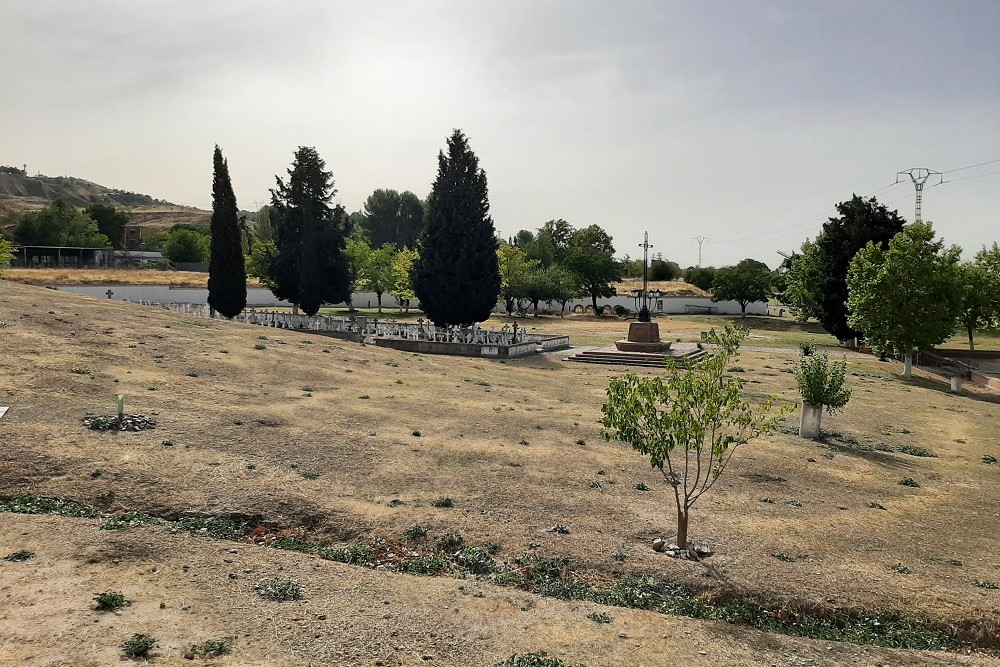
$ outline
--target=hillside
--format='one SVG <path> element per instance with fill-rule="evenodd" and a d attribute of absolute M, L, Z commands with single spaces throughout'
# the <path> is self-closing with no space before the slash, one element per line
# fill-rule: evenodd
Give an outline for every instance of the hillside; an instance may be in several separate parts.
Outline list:
<path fill-rule="evenodd" d="M 13 213 L 42 208 L 59 199 L 82 208 L 96 203 L 111 205 L 129 211 L 133 222 L 145 228 L 160 228 L 182 223 L 197 225 L 208 225 L 211 213 L 196 208 L 181 206 L 146 195 L 108 187 L 79 178 L 69 177 L 29 176 L 17 173 L 0 173 L 0 224 L 6 223 Z"/>
<path fill-rule="evenodd" d="M 544 650 L 573 666 L 707 664 L 746 667 L 765 665 L 987 665 L 999 622 L 997 579 L 999 470 L 981 459 L 999 454 L 995 428 L 1000 412 L 996 397 L 972 388 L 962 397 L 945 393 L 947 383 L 917 370 L 910 384 L 895 377 L 899 365 L 851 357 L 851 384 L 859 398 L 823 423 L 838 430 L 823 444 L 798 439 L 793 418 L 778 433 L 740 450 L 733 468 L 695 510 L 692 531 L 717 554 L 703 563 L 670 559 L 650 549 L 653 537 L 670 534 L 671 494 L 647 460 L 623 445 L 602 440 L 597 422 L 609 379 L 623 369 L 562 364 L 556 355 L 507 362 L 420 355 L 149 308 L 6 282 L 0 292 L 4 352 L 0 364 L 8 413 L 1 422 L 0 490 L 0 519 L 17 530 L 0 531 L 0 554 L 29 553 L 0 563 L 4 590 L 5 660 L 13 664 L 115 665 L 123 642 L 135 633 L 151 633 L 159 642 L 155 664 L 181 665 L 190 646 L 225 637 L 233 653 L 215 665 L 492 665 L 512 654 Z M 755 404 L 769 394 L 794 402 L 796 347 L 745 351 L 740 369 Z M 159 421 L 154 430 L 120 433 L 87 430 L 81 419 L 113 412 L 118 393 L 127 395 L 126 411 L 147 413 Z M 305 585 L 304 599 L 278 603 L 254 592 L 260 581 L 290 577 Z M 118 590 L 134 603 L 114 614 L 94 610 L 95 591 Z M 971 645 L 967 652 L 894 650 L 885 646 L 936 647 L 948 629 Z M 668 340 L 705 329 L 702 319 L 669 318 L 662 324 Z M 621 322 L 580 321 L 608 340 L 621 333 Z M 10 498 L 29 493 L 83 503 L 99 510 Z M 827 631 L 820 618 L 850 619 L 851 633 Z M 757 603 L 761 613 L 738 624 L 722 622 L 734 615 Z"/>

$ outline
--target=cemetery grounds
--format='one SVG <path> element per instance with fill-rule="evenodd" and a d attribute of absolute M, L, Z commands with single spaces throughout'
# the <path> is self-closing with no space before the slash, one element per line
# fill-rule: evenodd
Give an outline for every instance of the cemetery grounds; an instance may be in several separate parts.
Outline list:
<path fill-rule="evenodd" d="M 668 558 L 651 550 L 652 539 L 674 534 L 673 494 L 645 459 L 620 443 L 603 441 L 598 420 L 608 381 L 627 368 L 565 363 L 560 353 L 509 361 L 418 355 L 299 333 L 179 315 L 162 309 L 88 298 L 5 281 L 0 284 L 0 404 L 13 406 L 0 424 L 0 556 L 30 551 L 25 560 L 0 560 L 0 665 L 118 665 L 121 644 L 137 632 L 156 637 L 153 664 L 182 665 L 209 641 L 223 642 L 231 652 L 210 665 L 494 665 L 514 655 L 543 651 L 569 665 L 995 665 L 1000 611 L 1000 466 L 1000 420 L 1000 395 L 971 387 L 962 395 L 949 394 L 947 380 L 918 370 L 904 383 L 900 364 L 853 356 L 847 360 L 853 399 L 843 412 L 823 417 L 828 437 L 819 443 L 797 438 L 797 411 L 774 434 L 740 448 L 724 478 L 692 510 L 691 535 L 716 553 L 701 563 Z M 776 318 L 747 318 L 753 332 L 736 367 L 750 400 L 798 400 L 792 367 L 801 342 L 831 343 L 822 333 Z M 519 320 L 541 331 L 569 334 L 578 345 L 606 345 L 625 332 L 623 320 L 574 317 Z M 126 394 L 125 412 L 151 415 L 156 429 L 123 433 L 89 430 L 81 420 L 116 412 L 115 394 Z M 944 644 L 944 650 L 904 650 L 875 645 L 868 639 L 902 614 L 906 638 Z M 671 317 L 659 320 L 663 338 L 689 341 L 729 318 Z M 278 603 L 254 590 L 271 578 L 294 579 L 304 587 L 301 599 Z M 821 619 L 850 617 L 858 627 L 854 642 L 824 638 Z M 643 609 L 648 575 L 686 592 Z M 95 593 L 121 591 L 132 603 L 116 611 L 95 611 Z M 752 609 L 768 631 L 721 619 Z M 80 504 L 25 500 L 24 493 Z"/>

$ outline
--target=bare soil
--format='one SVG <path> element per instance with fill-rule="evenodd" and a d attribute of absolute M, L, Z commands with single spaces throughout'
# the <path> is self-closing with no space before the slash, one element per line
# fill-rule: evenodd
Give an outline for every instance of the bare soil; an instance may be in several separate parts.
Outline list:
<path fill-rule="evenodd" d="M 737 595 L 779 606 L 902 611 L 997 638 L 1000 591 L 975 586 L 975 581 L 1000 581 L 1000 465 L 985 465 L 982 456 L 1000 456 L 1000 395 L 972 388 L 962 396 L 948 394 L 946 380 L 916 371 L 914 381 L 902 382 L 898 364 L 851 358 L 853 400 L 842 413 L 824 417 L 824 426 L 840 433 L 823 444 L 780 432 L 740 449 L 729 472 L 692 512 L 694 540 L 714 546 L 717 555 L 701 563 L 668 559 L 649 548 L 653 537 L 673 534 L 671 491 L 642 457 L 621 444 L 602 441 L 597 421 L 609 378 L 625 369 L 563 363 L 557 354 L 510 362 L 417 355 L 61 293 L 3 281 L 0 285 L 0 402 L 12 408 L 0 423 L 0 497 L 30 492 L 95 504 L 99 495 L 115 492 L 109 511 L 136 509 L 167 517 L 192 514 L 258 516 L 288 527 L 304 527 L 330 545 L 400 535 L 410 524 L 426 524 L 434 537 L 458 531 L 468 544 L 501 543 L 500 559 L 528 551 L 571 558 L 581 572 L 605 581 L 627 572 L 655 574 L 720 595 Z M 586 618 L 598 605 L 549 599 L 475 580 L 393 574 L 260 547 L 171 532 L 164 525 L 102 532 L 97 519 L 0 514 L 0 551 L 33 550 L 38 556 L 23 563 L 0 562 L 0 664 L 104 665 L 118 660 L 118 645 L 136 631 L 158 637 L 157 664 L 185 664 L 183 650 L 207 639 L 232 637 L 233 654 L 213 664 L 491 665 L 515 652 L 545 650 L 570 664 L 867 665 L 995 664 L 989 656 L 896 651 L 762 633 L 738 626 L 608 607 L 613 623 L 601 626 Z M 745 352 L 739 362 L 752 401 L 771 395 L 795 402 L 794 347 L 785 351 Z M 158 428 L 133 434 L 88 431 L 80 421 L 88 413 L 111 414 L 117 393 L 127 394 L 127 412 L 157 412 Z M 294 576 L 307 586 L 304 602 L 274 603 L 255 596 L 251 586 L 260 576 Z M 537 325 L 616 338 L 622 321 L 568 318 L 562 323 Z M 92 595 L 111 587 L 135 601 L 119 615 L 93 611 Z M 930 458 L 860 448 L 858 445 L 924 446 L 937 456 Z M 705 324 L 672 318 L 660 326 L 667 335 L 688 335 Z M 452 510 L 430 505 L 442 495 L 455 500 Z M 547 532 L 556 522 L 572 527 L 568 536 Z M 899 485 L 902 478 L 917 480 L 918 489 Z"/>

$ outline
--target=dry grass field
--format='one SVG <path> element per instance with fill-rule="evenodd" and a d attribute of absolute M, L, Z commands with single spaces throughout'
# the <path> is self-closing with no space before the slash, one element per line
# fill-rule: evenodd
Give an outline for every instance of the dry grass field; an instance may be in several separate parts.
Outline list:
<path fill-rule="evenodd" d="M 843 412 L 823 418 L 831 434 L 820 444 L 783 431 L 740 448 L 728 473 L 692 512 L 692 537 L 717 553 L 701 563 L 670 559 L 649 548 L 653 537 L 673 534 L 671 492 L 643 458 L 621 444 L 603 441 L 597 421 L 609 378 L 627 369 L 564 363 L 559 354 L 506 362 L 417 355 L 298 333 L 188 317 L 154 308 L 82 297 L 4 281 L 0 285 L 0 404 L 12 406 L 0 423 L 0 500 L 28 493 L 83 502 L 108 515 L 133 510 L 174 522 L 102 531 L 105 518 L 0 513 L 0 552 L 35 551 L 30 561 L 0 561 L 0 665 L 117 665 L 121 643 L 137 632 L 157 637 L 154 664 L 181 665 L 193 644 L 225 638 L 233 651 L 210 665 L 493 665 L 513 654 L 544 650 L 570 665 L 993 665 L 1000 621 L 1000 554 L 1000 464 L 986 465 L 983 457 L 1000 457 L 1000 395 L 977 390 L 949 395 L 945 379 L 921 373 L 904 383 L 897 364 L 850 358 L 853 400 Z M 330 547 L 382 543 L 396 553 L 425 554 L 448 533 L 461 534 L 465 545 L 490 545 L 512 576 L 528 574 L 523 555 L 571 559 L 563 572 L 595 587 L 611 588 L 631 575 L 651 575 L 696 594 L 698 601 L 755 605 L 779 618 L 905 618 L 962 639 L 969 647 L 934 651 L 902 650 L 761 631 L 745 625 L 540 595 L 515 578 L 506 582 L 459 572 L 424 577 L 335 562 L 314 550 L 301 553 L 255 545 L 278 536 Z M 795 401 L 795 339 L 819 334 L 760 326 L 747 345 L 789 345 L 786 351 L 744 352 L 737 368 L 749 398 Z M 627 326 L 616 320 L 538 318 L 526 325 L 566 332 L 583 345 L 615 340 Z M 118 392 L 127 395 L 126 412 L 156 413 L 157 428 L 133 433 L 91 431 L 80 421 L 89 414 L 112 414 Z M 182 530 L 181 516 L 244 522 L 259 529 L 239 541 L 214 538 L 212 528 Z M 253 592 L 260 578 L 295 577 L 306 589 L 300 601 L 273 602 Z M 671 318 L 662 324 L 664 338 L 692 340 L 722 318 Z M 95 592 L 120 590 L 134 603 L 118 612 L 94 611 Z M 426 538 L 405 536 L 416 523 L 428 529 Z M 548 532 L 556 523 L 570 527 L 570 534 Z M 610 624 L 590 620 L 594 612 L 607 614 Z M 434 506 L 446 496 L 453 507 Z"/>
<path fill-rule="evenodd" d="M 104 268 L 86 269 L 69 268 L 65 269 L 51 268 L 6 268 L 4 272 L 4 279 L 25 284 L 45 286 L 54 285 L 165 285 L 173 287 L 207 288 L 208 273 L 184 271 L 163 271 L 152 269 L 108 269 Z M 255 278 L 249 278 L 248 286 L 259 286 L 259 281 Z"/>

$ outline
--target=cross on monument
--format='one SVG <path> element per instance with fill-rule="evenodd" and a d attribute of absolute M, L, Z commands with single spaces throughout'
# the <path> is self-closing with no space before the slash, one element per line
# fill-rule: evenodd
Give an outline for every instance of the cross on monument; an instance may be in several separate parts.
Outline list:
<path fill-rule="evenodd" d="M 648 250 L 653 247 L 648 241 L 648 232 L 644 232 L 644 243 L 638 246 L 644 249 L 643 264 L 643 281 L 641 301 L 641 307 L 638 317 L 638 322 L 651 322 L 648 304 Z"/>
<path fill-rule="evenodd" d="M 114 292 L 110 289 L 109 288 L 106 292 L 106 295 L 109 300 L 112 299 Z"/>

